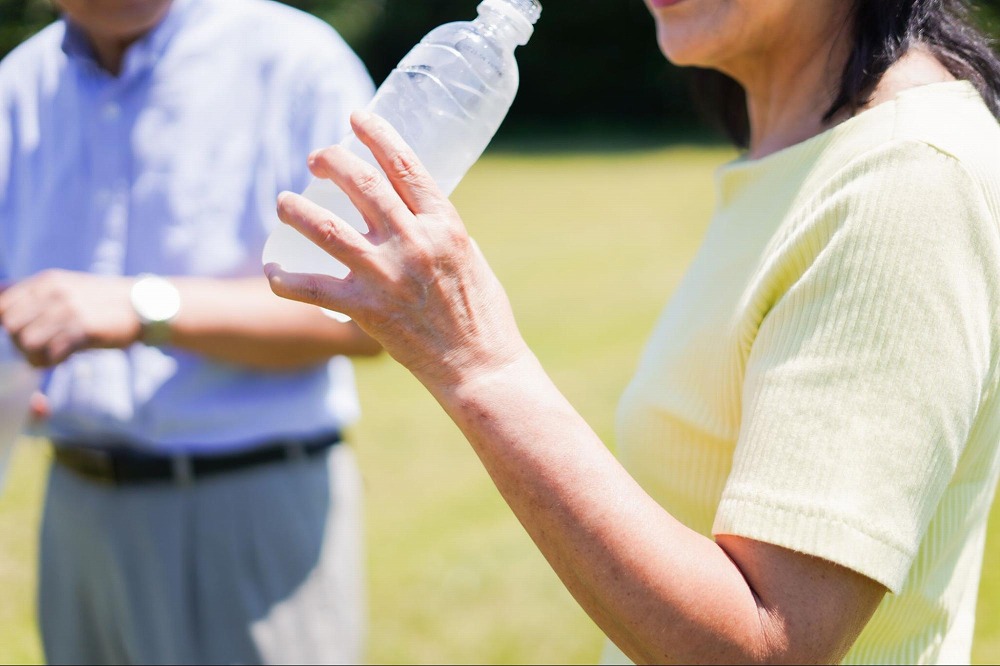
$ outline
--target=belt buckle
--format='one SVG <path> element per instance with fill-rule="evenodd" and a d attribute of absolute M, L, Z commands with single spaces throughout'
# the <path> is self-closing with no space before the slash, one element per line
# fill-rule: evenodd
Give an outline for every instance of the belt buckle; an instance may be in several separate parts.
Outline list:
<path fill-rule="evenodd" d="M 190 455 L 183 453 L 175 454 L 170 457 L 173 481 L 179 485 L 185 486 L 190 485 L 194 482 L 195 476 L 193 464 Z"/>

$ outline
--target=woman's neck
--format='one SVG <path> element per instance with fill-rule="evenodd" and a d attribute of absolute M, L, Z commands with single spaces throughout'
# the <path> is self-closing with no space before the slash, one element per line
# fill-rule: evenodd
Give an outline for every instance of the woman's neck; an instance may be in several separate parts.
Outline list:
<path fill-rule="evenodd" d="M 923 46 L 916 45 L 886 71 L 865 103 L 858 109 L 843 109 L 831 118 L 826 117 L 837 95 L 849 54 L 850 44 L 848 39 L 835 35 L 810 53 L 785 52 L 779 63 L 760 62 L 743 77 L 735 76 L 747 91 L 747 105 L 750 123 L 750 143 L 748 155 L 752 160 L 763 157 L 808 139 L 840 123 L 853 114 L 892 100 L 900 91 L 926 84 L 954 80 L 946 68 Z"/>
<path fill-rule="evenodd" d="M 870 108 L 893 99 L 900 93 L 908 89 L 931 83 L 954 81 L 955 77 L 946 68 L 930 51 L 926 46 L 918 44 L 913 47 L 885 73 L 872 93 L 870 99 L 863 105 L 862 110 Z"/>
<path fill-rule="evenodd" d="M 845 32 L 827 35 L 822 41 L 795 40 L 795 46 L 785 45 L 772 51 L 776 56 L 771 58 L 766 52 L 757 58 L 744 62 L 739 70 L 729 73 L 743 86 L 746 93 L 750 127 L 749 158 L 760 158 L 815 136 L 842 119 L 825 120 L 825 117 L 836 96 L 848 57 L 850 44 Z M 807 50 L 801 44 L 810 44 Z"/>

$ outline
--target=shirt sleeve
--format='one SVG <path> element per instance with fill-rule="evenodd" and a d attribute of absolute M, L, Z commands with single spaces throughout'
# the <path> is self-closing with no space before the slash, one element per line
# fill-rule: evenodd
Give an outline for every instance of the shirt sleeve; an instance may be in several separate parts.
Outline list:
<path fill-rule="evenodd" d="M 12 105 L 3 87 L 0 85 L 0 288 L 10 279 L 10 271 L 8 253 L 8 240 L 12 234 L 13 214 L 12 189 L 10 176 L 13 159 L 13 116 Z"/>
<path fill-rule="evenodd" d="M 284 135 L 278 153 L 274 156 L 276 180 L 271 186 L 259 188 L 257 206 L 258 215 L 248 219 L 242 235 L 249 247 L 253 248 L 245 272 L 260 274 L 259 252 L 271 232 L 280 225 L 275 209 L 275 198 L 281 190 L 302 193 L 313 179 L 307 164 L 307 157 L 314 150 L 337 143 L 350 131 L 349 117 L 354 110 L 364 108 L 375 93 L 373 83 L 362 61 L 339 35 L 329 26 L 312 23 L 302 35 L 292 35 L 301 41 L 281 63 L 283 85 L 274 93 L 290 106 L 280 117 L 280 132 Z"/>
<path fill-rule="evenodd" d="M 986 206 L 981 188 L 956 159 L 924 143 L 906 141 L 876 149 L 847 166 L 800 213 L 800 222 L 773 252 L 768 309 L 750 349 L 745 373 L 741 430 L 732 469 L 717 512 L 713 533 L 743 536 L 823 558 L 868 576 L 895 592 L 901 588 L 937 506 L 957 467 L 990 380 L 996 352 L 991 320 L 996 308 L 997 225 Z"/>
<path fill-rule="evenodd" d="M 302 91 L 296 95 L 292 143 L 293 149 L 297 152 L 296 169 L 293 175 L 294 191 L 302 192 L 311 180 L 305 159 L 313 150 L 335 144 L 350 132 L 350 114 L 354 111 L 366 107 L 374 93 L 373 82 L 362 62 L 341 37 L 331 29 L 329 39 L 324 43 L 321 51 L 310 54 L 308 74 L 302 77 L 304 84 Z"/>

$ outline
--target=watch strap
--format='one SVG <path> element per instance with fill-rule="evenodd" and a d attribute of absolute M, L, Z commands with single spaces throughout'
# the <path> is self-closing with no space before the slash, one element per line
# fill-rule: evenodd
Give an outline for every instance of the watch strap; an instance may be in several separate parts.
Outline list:
<path fill-rule="evenodd" d="M 171 335 L 171 323 L 178 313 L 180 305 L 180 297 L 177 288 L 167 280 L 157 275 L 143 274 L 138 277 L 131 289 L 131 303 L 141 325 L 140 341 L 150 346 L 160 346 L 169 342 Z"/>

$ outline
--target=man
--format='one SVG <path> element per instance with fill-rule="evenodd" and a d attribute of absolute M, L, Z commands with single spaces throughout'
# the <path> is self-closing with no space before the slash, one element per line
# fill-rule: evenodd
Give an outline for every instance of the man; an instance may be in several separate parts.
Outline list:
<path fill-rule="evenodd" d="M 56 446 L 44 511 L 40 563 L 40 626 L 49 663 L 203 663 L 358 662 L 363 631 L 358 478 L 352 455 L 338 440 L 358 412 L 350 365 L 342 355 L 374 355 L 380 348 L 353 324 L 337 323 L 317 309 L 275 298 L 261 274 L 259 254 L 275 220 L 274 201 L 281 190 L 301 191 L 307 183 L 306 157 L 311 150 L 337 141 L 347 129 L 349 112 L 366 104 L 374 89 L 365 68 L 333 30 L 301 12 L 263 0 L 58 0 L 64 17 L 21 45 L 0 64 L 0 285 L 0 323 L 32 365 L 47 368 L 43 429 Z"/>

